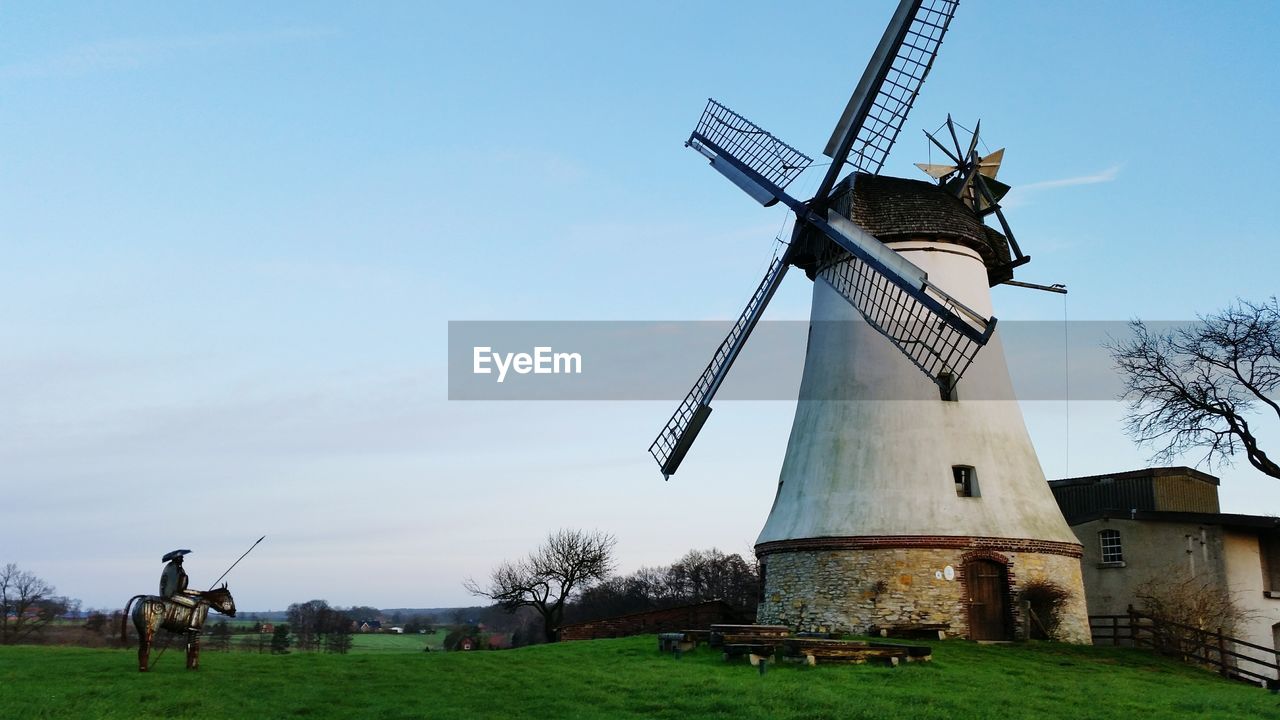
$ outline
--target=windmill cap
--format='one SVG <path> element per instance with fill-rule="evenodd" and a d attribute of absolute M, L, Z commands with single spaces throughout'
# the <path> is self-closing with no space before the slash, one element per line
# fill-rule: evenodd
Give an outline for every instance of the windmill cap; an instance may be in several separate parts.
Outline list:
<path fill-rule="evenodd" d="M 162 562 L 167 562 L 181 557 L 192 552 L 190 549 L 179 549 L 166 553 L 162 558 Z"/>
<path fill-rule="evenodd" d="M 973 248 L 980 254 L 988 268 L 998 267 L 1011 261 L 1008 240 L 999 232 L 989 227 L 962 201 L 938 185 L 925 181 L 858 172 L 851 175 L 847 185 L 833 192 L 836 211 L 851 218 L 872 235 L 884 242 L 921 236 L 933 236 Z"/>

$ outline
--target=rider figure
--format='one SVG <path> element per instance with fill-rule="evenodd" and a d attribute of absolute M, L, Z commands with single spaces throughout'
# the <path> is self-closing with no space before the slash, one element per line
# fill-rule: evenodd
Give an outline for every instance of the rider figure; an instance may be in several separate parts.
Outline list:
<path fill-rule="evenodd" d="M 179 549 L 165 554 L 161 559 L 167 563 L 162 572 L 159 589 L 162 598 L 187 607 L 194 607 L 198 599 L 195 594 L 188 591 L 188 576 L 183 567 L 183 556 L 191 552 L 189 549 Z"/>

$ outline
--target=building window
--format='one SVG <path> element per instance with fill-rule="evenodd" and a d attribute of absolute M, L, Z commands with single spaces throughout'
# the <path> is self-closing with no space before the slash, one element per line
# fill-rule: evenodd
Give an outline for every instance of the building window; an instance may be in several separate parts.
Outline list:
<path fill-rule="evenodd" d="M 962 497 L 978 497 L 979 495 L 975 469 L 971 466 L 953 466 L 953 478 L 957 496 Z"/>
<path fill-rule="evenodd" d="M 1101 561 L 1105 564 L 1118 564 L 1123 563 L 1123 556 L 1119 531 L 1112 529 L 1105 529 L 1098 532 L 1101 546 Z"/>

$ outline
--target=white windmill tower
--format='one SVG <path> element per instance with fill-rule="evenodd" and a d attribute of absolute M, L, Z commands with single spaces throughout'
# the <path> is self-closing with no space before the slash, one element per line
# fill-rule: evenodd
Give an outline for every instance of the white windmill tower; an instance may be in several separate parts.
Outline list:
<path fill-rule="evenodd" d="M 1001 151 L 979 158 L 977 131 L 964 151 L 948 118 L 954 152 L 930 136 L 953 164 L 922 166 L 939 184 L 877 175 L 931 67 L 958 0 L 901 0 L 824 152 L 833 160 L 813 199 L 801 203 L 784 189 L 812 160 L 712 99 L 687 143 L 710 160 L 712 166 L 766 207 L 781 201 L 797 214 L 788 249 L 774 260 L 744 311 L 693 388 L 650 448 L 665 477 L 674 473 L 710 413 L 710 402 L 790 265 L 800 267 L 814 282 L 810 337 L 796 413 L 774 503 L 756 546 L 765 579 L 758 620 L 810 629 L 863 632 L 876 625 L 946 625 L 953 633 L 976 639 L 1008 639 L 1026 620 L 1017 599 L 1029 581 L 1049 580 L 1073 595 L 1058 614 L 1058 638 L 1089 643 L 1077 543 L 1050 493 L 1013 393 L 991 305 L 990 285 L 1012 281 L 1012 270 L 1029 261 L 1014 241 L 998 202 L 1007 188 L 993 180 Z M 999 219 L 1003 234 L 983 224 L 992 213 Z M 848 161 L 855 171 L 836 182 Z"/>

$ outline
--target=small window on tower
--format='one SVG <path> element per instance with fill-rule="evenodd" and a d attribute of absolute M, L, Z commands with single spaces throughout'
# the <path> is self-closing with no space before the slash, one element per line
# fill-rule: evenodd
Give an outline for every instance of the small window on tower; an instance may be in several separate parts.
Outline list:
<path fill-rule="evenodd" d="M 962 497 L 979 497 L 975 469 L 970 466 L 953 466 L 953 477 L 957 496 Z"/>
<path fill-rule="evenodd" d="M 940 391 L 942 401 L 956 401 L 955 379 L 951 372 L 940 372 L 936 381 Z"/>
<path fill-rule="evenodd" d="M 1099 531 L 1099 535 L 1102 563 L 1105 565 L 1122 566 L 1124 562 L 1120 535 L 1119 531 L 1114 529 L 1105 529 Z"/>

